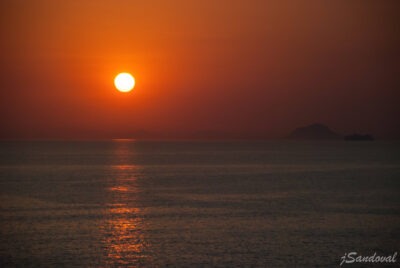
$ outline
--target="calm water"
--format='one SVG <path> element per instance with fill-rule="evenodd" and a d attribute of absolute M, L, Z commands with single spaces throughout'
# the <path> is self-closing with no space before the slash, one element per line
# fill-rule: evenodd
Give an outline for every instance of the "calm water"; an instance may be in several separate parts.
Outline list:
<path fill-rule="evenodd" d="M 371 256 L 374 252 L 389 254 L 400 250 L 400 143 L 385 142 L 154 142 L 111 141 L 103 142 L 0 142 L 0 266 L 56 266 L 103 267 L 130 266 L 163 267 L 167 266 L 190 267 L 214 266 L 219 267 L 283 267 L 337 266 L 343 253 L 355 251 Z"/>

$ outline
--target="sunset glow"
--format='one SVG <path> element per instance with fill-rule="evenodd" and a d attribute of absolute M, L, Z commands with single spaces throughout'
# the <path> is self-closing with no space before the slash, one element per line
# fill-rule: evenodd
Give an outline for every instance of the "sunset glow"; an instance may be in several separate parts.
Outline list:
<path fill-rule="evenodd" d="M 71 1 L 28 0 L 24 1 L 2 1 L 2 61 L 1 130 L 0 139 L 112 139 L 116 138 L 153 139 L 210 138 L 279 139 L 295 127 L 320 122 L 345 133 L 359 132 L 372 133 L 384 137 L 397 137 L 399 107 L 395 101 L 400 98 L 398 69 L 399 61 L 396 1 L 375 1 L 361 4 L 351 1 L 309 1 L 294 4 L 286 1 L 226 1 L 116 1 Z"/>
<path fill-rule="evenodd" d="M 400 1 L 242 0 L 169 1 L 105 0 L 0 0 L 0 86 L 0 267 L 322 267 L 345 264 L 377 262 L 385 266 L 396 265 L 399 248 L 400 174 Z"/>

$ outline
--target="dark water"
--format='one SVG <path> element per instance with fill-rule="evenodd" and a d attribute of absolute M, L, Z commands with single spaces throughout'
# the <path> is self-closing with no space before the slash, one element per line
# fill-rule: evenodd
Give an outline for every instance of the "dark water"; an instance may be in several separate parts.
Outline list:
<path fill-rule="evenodd" d="M 127 266 L 163 267 L 167 266 L 180 267 L 285 267 L 338 266 L 343 253 L 354 251 L 368 255 L 375 253 L 392 254 L 400 249 L 400 144 L 392 142 L 210 142 L 149 142 L 112 141 L 104 142 L 0 142 L 0 266 L 106 267 Z"/>

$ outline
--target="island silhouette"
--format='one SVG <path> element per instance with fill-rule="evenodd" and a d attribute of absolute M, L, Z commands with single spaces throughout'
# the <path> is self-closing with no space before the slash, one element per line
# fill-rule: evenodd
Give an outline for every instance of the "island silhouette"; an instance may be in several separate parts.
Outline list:
<path fill-rule="evenodd" d="M 287 138 L 289 139 L 298 140 L 339 140 L 344 138 L 339 134 L 330 129 L 329 127 L 323 124 L 319 123 L 315 123 L 310 125 L 302 127 L 297 128 L 291 132 Z"/>
<path fill-rule="evenodd" d="M 357 133 L 350 135 L 346 135 L 344 138 L 344 140 L 349 141 L 373 141 L 374 139 L 375 138 L 371 135 L 367 134 L 358 134 Z"/>
<path fill-rule="evenodd" d="M 323 124 L 319 123 L 316 123 L 302 127 L 297 128 L 290 133 L 287 137 L 288 139 L 297 140 L 335 140 L 358 141 L 370 141 L 375 140 L 373 136 L 369 134 L 357 134 L 357 133 L 350 135 L 343 136 L 334 131 L 327 126 Z"/>

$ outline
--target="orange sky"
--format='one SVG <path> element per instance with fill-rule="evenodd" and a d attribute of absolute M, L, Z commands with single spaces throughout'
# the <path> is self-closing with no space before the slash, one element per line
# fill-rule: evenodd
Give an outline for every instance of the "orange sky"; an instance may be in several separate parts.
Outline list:
<path fill-rule="evenodd" d="M 142 130 L 149 132 L 149 137 L 199 137 L 204 132 L 217 132 L 226 137 L 263 138 L 275 138 L 284 136 L 295 127 L 321 121 L 341 133 L 368 132 L 380 137 L 400 137 L 399 115 L 400 79 L 400 22 L 398 15 L 400 4 L 396 1 L 271 1 L 208 0 L 202 1 L 172 0 L 139 1 L 73 0 L 69 1 L 53 0 L 1 1 L 1 44 L 0 139 L 80 139 L 127 138 Z M 136 77 L 136 89 L 128 94 L 119 93 L 113 86 L 114 75 L 126 70 Z"/>

